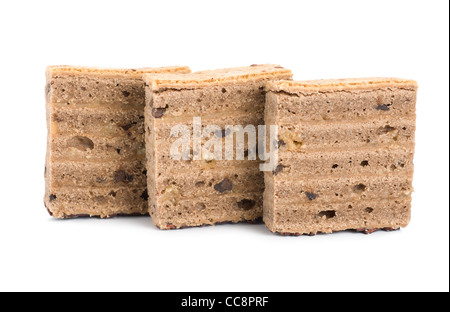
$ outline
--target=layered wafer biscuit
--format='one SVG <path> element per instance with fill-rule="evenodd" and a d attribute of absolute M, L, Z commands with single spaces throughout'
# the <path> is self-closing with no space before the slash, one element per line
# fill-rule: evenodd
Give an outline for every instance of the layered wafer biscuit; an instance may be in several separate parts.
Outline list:
<path fill-rule="evenodd" d="M 57 218 L 66 218 L 84 216 L 110 217 L 119 214 L 147 214 L 147 199 L 144 136 L 144 110 L 145 98 L 143 74 L 178 73 L 189 73 L 188 67 L 145 68 L 139 69 L 105 69 L 63 66 L 49 66 L 47 70 L 46 99 L 48 139 L 45 174 L 46 186 L 44 202 L 50 214 Z"/>
<path fill-rule="evenodd" d="M 213 124 L 217 129 L 202 139 L 202 143 L 215 136 L 223 143 L 230 137 L 235 141 L 236 132 L 225 126 L 239 125 L 244 128 L 249 125 L 257 126 L 263 124 L 265 99 L 264 87 L 268 81 L 280 79 L 290 79 L 292 75 L 290 71 L 278 65 L 255 65 L 248 67 L 198 72 L 186 75 L 146 75 L 146 99 L 145 118 L 149 199 L 149 212 L 156 226 L 162 229 L 169 229 L 216 224 L 226 222 L 253 221 L 262 218 L 262 200 L 264 187 L 263 174 L 259 169 L 259 161 L 248 156 L 256 151 L 244 150 L 242 159 L 212 158 L 195 148 L 193 138 L 195 132 L 205 133 L 205 128 Z M 188 158 L 174 159 L 171 155 L 171 147 L 180 137 L 172 132 L 177 125 L 183 126 L 191 141 L 187 151 Z M 201 118 L 201 125 L 195 125 L 195 118 Z M 237 154 L 235 146 L 232 153 Z"/>
<path fill-rule="evenodd" d="M 309 81 L 276 81 L 268 83 L 267 88 L 265 119 L 266 125 L 278 125 L 278 138 L 277 142 L 279 161 L 273 171 L 265 173 L 264 222 L 272 232 L 292 235 L 326 233 L 352 229 L 369 233 L 377 229 L 391 230 L 407 226 L 410 221 L 414 147 L 415 119 L 415 109 L 417 86 L 416 81 L 388 78 L 372 78 L 368 79 L 352 79 Z"/>

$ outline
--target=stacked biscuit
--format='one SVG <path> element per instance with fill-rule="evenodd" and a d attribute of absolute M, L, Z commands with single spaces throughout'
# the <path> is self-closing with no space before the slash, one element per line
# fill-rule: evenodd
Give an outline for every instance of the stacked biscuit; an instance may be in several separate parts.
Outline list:
<path fill-rule="evenodd" d="M 49 67 L 47 74 L 47 119 L 49 131 L 46 167 L 46 207 L 57 218 L 84 216 L 110 217 L 119 214 L 150 214 L 156 226 L 163 230 L 228 222 L 254 221 L 263 216 L 267 227 L 273 232 L 291 235 L 325 233 L 349 229 L 371 232 L 375 229 L 396 229 L 409 223 L 412 184 L 415 119 L 415 101 L 417 86 L 413 81 L 397 79 L 355 79 L 294 82 L 290 71 L 278 65 L 255 65 L 248 67 L 190 73 L 187 67 L 132 70 L 114 70 L 73 67 Z M 273 144 L 280 160 L 265 176 L 260 170 L 260 161 L 256 156 L 257 146 L 252 146 L 243 128 L 276 125 L 279 138 Z M 245 150 L 242 154 L 236 149 L 237 138 L 243 138 Z M 228 139 L 233 143 L 230 160 L 224 147 Z M 220 158 L 209 148 L 220 146 Z M 188 138 L 188 143 L 174 147 L 179 140 Z M 205 149 L 207 142 L 216 142 Z M 200 135 L 200 143 L 194 138 Z"/>
<path fill-rule="evenodd" d="M 234 129 L 226 126 L 240 125 L 244 128 L 248 125 L 259 125 L 263 123 L 265 102 L 264 87 L 268 81 L 292 78 L 291 72 L 277 65 L 260 65 L 249 67 L 200 72 L 184 75 L 170 75 L 146 76 L 147 93 L 146 117 L 149 200 L 149 212 L 157 228 L 166 229 L 205 225 L 227 222 L 254 221 L 262 216 L 262 200 L 264 188 L 263 175 L 259 170 L 259 161 L 248 159 L 249 150 L 242 160 L 226 159 L 224 148 L 218 157 L 213 157 L 203 150 L 194 146 L 194 139 L 190 140 L 188 155 L 183 159 L 173 159 L 170 154 L 171 148 L 178 138 L 171 134 L 171 129 L 178 124 L 184 125 L 188 133 L 193 136 L 195 131 L 194 117 L 202 119 L 198 129 L 204 142 L 212 137 L 216 137 L 220 146 L 225 146 L 224 141 L 236 135 Z M 215 126 L 209 130 L 204 128 L 208 126 Z M 253 146 L 254 153 L 257 146 Z"/>
<path fill-rule="evenodd" d="M 119 214 L 147 214 L 147 198 L 144 137 L 144 113 L 145 97 L 143 75 L 151 73 L 188 73 L 190 68 L 182 67 L 132 69 L 101 69 L 81 67 L 52 66 L 47 69 L 47 83 L 46 88 L 48 140 L 45 175 L 46 181 L 46 190 L 44 202 L 49 212 L 56 218 L 67 218 L 81 216 L 90 216 L 109 217 Z"/>
<path fill-rule="evenodd" d="M 415 116 L 416 82 L 398 79 L 377 78 L 373 79 L 354 79 L 293 82 L 285 81 L 268 83 L 267 89 L 266 124 L 277 125 L 279 130 L 279 162 L 272 172 L 265 172 L 264 218 L 266 224 L 272 232 L 294 235 L 324 233 L 352 229 L 370 232 L 380 228 L 392 230 L 409 224 L 412 186 Z"/>

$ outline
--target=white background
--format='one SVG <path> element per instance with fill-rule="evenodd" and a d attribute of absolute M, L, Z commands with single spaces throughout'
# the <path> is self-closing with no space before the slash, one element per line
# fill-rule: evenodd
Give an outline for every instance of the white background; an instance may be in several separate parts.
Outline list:
<path fill-rule="evenodd" d="M 0 1 L 1 168 L 0 175 L 0 291 L 332 291 L 449 291 L 449 3 L 443 0 L 415 1 L 283 1 L 279 0 L 267 1 L 82 1 Z M 147 217 L 119 218 L 107 220 L 83 219 L 58 221 L 51 218 L 43 206 L 46 135 L 44 96 L 45 66 L 62 64 L 113 67 L 188 65 L 194 70 L 250 65 L 255 63 L 278 63 L 293 70 L 296 79 L 390 76 L 414 79 L 419 83 L 413 212 L 412 221 L 407 229 L 391 233 L 380 232 L 368 236 L 352 233 L 289 238 L 272 235 L 263 225 L 228 225 L 172 231 L 158 231 Z"/>

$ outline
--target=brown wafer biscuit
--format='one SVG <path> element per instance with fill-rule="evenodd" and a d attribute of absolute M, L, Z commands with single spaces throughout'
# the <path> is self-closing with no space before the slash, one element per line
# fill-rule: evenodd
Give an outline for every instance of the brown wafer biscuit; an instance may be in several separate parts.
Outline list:
<path fill-rule="evenodd" d="M 264 221 L 271 231 L 287 235 L 327 233 L 351 229 L 372 233 L 374 229 L 396 229 L 407 226 L 410 219 L 413 167 L 415 122 L 416 82 L 409 80 L 389 78 L 327 80 L 298 82 L 294 81 L 276 81 L 268 83 L 267 90 L 265 121 L 267 125 L 277 125 L 279 130 L 278 148 L 279 163 L 272 172 L 265 172 Z"/>
<path fill-rule="evenodd" d="M 46 100 L 48 133 L 48 140 L 45 177 L 46 187 L 44 202 L 49 212 L 56 218 L 66 218 L 76 216 L 88 216 L 109 217 L 116 215 L 147 214 L 146 176 L 144 142 L 144 112 L 145 98 L 143 74 L 174 73 L 186 73 L 190 71 L 188 67 L 175 67 L 132 69 L 106 69 L 65 66 L 49 66 L 47 70 Z"/>

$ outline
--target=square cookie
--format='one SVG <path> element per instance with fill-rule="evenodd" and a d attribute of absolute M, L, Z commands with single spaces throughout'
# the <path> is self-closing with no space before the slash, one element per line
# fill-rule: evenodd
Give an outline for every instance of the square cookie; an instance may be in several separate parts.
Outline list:
<path fill-rule="evenodd" d="M 369 233 L 379 229 L 392 230 L 407 226 L 410 221 L 414 147 L 415 119 L 415 109 L 417 86 L 416 81 L 390 78 L 371 78 L 367 79 L 353 79 L 306 81 L 277 81 L 268 83 L 265 116 L 266 125 L 278 125 L 278 151 L 279 161 L 273 171 L 265 173 L 264 222 L 272 232 L 290 235 L 325 233 L 352 229 Z"/>
<path fill-rule="evenodd" d="M 103 69 L 83 67 L 59 66 L 51 66 L 47 68 L 46 100 L 48 136 L 45 176 L 46 186 L 44 202 L 50 214 L 57 218 L 68 218 L 82 216 L 110 217 L 120 214 L 147 214 L 147 200 L 144 139 L 144 112 L 145 98 L 143 74 L 154 73 L 188 73 L 190 68 L 180 67 L 130 69 Z"/>
<path fill-rule="evenodd" d="M 201 143 L 216 138 L 222 147 L 227 139 L 237 140 L 235 130 L 228 127 L 240 125 L 244 128 L 251 124 L 256 127 L 263 124 L 265 100 L 264 87 L 268 81 L 280 79 L 290 79 L 293 73 L 277 65 L 256 65 L 248 67 L 235 68 L 198 72 L 186 75 L 146 75 L 146 109 L 145 114 L 149 200 L 149 212 L 155 225 L 161 229 L 170 229 L 217 224 L 227 222 L 255 221 L 262 217 L 262 201 L 264 186 L 264 177 L 259 168 L 260 161 L 251 157 L 256 151 L 243 150 L 243 160 L 225 158 L 219 159 L 208 154 L 194 142 L 194 133 L 202 133 Z M 171 154 L 171 148 L 181 135 L 172 133 L 176 126 L 180 126 L 185 130 L 190 141 L 186 147 L 184 158 L 175 160 Z M 235 145 L 231 153 L 236 154 Z M 216 126 L 208 130 L 207 126 Z M 197 125 L 196 120 L 202 122 Z"/>

